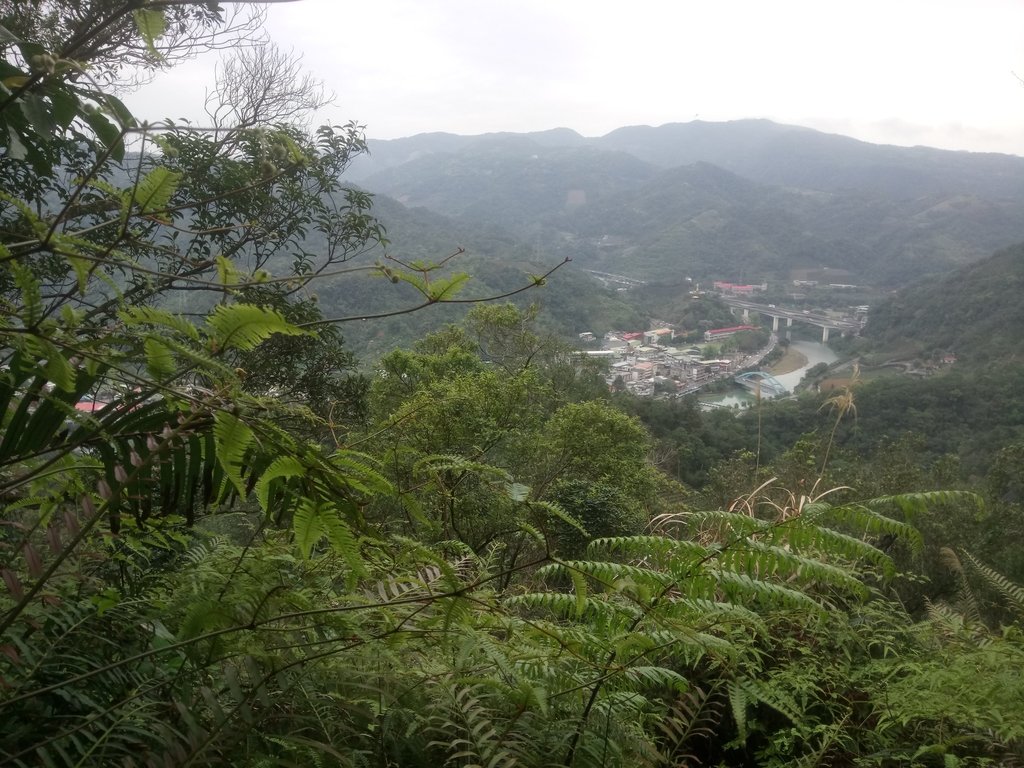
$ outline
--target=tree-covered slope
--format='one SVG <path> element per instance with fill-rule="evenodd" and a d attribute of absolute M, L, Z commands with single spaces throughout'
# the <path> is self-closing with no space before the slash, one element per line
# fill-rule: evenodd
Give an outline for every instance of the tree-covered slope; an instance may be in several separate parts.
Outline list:
<path fill-rule="evenodd" d="M 786 278 L 791 269 L 823 267 L 848 270 L 854 283 L 903 284 L 925 274 L 943 271 L 981 258 L 1024 233 L 1024 223 L 1011 205 L 965 196 L 949 199 L 934 194 L 901 201 L 870 197 L 858 192 L 818 192 L 777 187 L 750 181 L 711 164 L 699 163 L 667 170 L 638 187 L 578 209 L 560 218 L 562 226 L 591 248 L 579 248 L 601 268 L 642 277 L 685 274 L 704 280 L 726 276 L 749 279 Z"/>
<path fill-rule="evenodd" d="M 577 262 L 563 262 L 564 255 L 520 241 L 495 225 L 482 225 L 438 215 L 425 208 L 410 208 L 384 195 L 376 195 L 373 206 L 374 214 L 385 228 L 388 244 L 372 251 L 379 262 L 386 265 L 403 263 L 444 264 L 426 275 L 428 281 L 444 279 L 460 272 L 470 276 L 459 294 L 460 299 L 496 297 L 526 288 L 512 297 L 519 305 L 538 304 L 540 322 L 559 334 L 570 335 L 588 331 L 600 334 L 613 328 L 644 329 L 647 321 L 643 312 L 585 272 Z M 407 314 L 400 311 L 424 302 L 423 294 L 406 281 L 394 283 L 379 271 L 325 277 L 314 286 L 321 311 L 329 318 L 365 317 L 370 319 L 347 324 L 344 332 L 348 345 L 366 364 L 393 349 L 405 346 L 427 333 L 463 318 L 470 304 L 440 304 Z M 557 267 L 553 275 L 541 285 L 534 285 L 534 279 Z M 390 317 L 373 317 L 393 313 Z"/>
<path fill-rule="evenodd" d="M 459 152 L 436 152 L 417 157 L 402 165 L 384 170 L 361 181 L 367 188 L 384 193 L 412 206 L 424 206 L 444 214 L 479 223 L 497 224 L 520 232 L 534 230 L 538 223 L 564 212 L 601 200 L 613 193 L 634 187 L 655 175 L 657 169 L 627 154 L 586 147 L 548 147 L 526 136 L 498 135 L 475 142 Z"/>
<path fill-rule="evenodd" d="M 906 289 L 873 310 L 864 334 L 879 355 L 891 352 L 895 354 L 952 352 L 968 362 L 1024 360 L 1024 303 L 1021 298 L 1024 287 L 1024 244 L 1004 249 L 982 261 L 963 268 L 948 276 Z"/>

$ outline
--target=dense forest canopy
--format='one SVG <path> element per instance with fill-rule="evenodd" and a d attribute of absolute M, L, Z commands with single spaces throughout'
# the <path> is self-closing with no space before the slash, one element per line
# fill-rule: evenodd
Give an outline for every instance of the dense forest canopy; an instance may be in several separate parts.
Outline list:
<path fill-rule="evenodd" d="M 599 367 L 584 361 L 552 326 L 587 313 L 587 324 L 635 322 L 643 316 L 606 291 L 598 308 L 584 306 L 582 282 L 563 277 L 560 247 L 539 267 L 469 261 L 482 277 L 469 278 L 437 218 L 416 213 L 435 233 L 419 252 L 394 253 L 370 194 L 341 180 L 366 143 L 359 125 L 309 127 L 318 92 L 288 57 L 256 39 L 259 16 L 230 16 L 214 2 L 34 0 L 0 4 L 0 673 L 0 763 L 7 765 L 557 766 L 1010 765 L 1024 761 L 1024 571 L 1014 545 L 1024 528 L 1020 423 L 1012 420 L 964 489 L 959 447 L 997 433 L 1004 422 L 989 410 L 931 440 L 936 414 L 914 393 L 878 382 L 756 409 L 744 417 L 701 413 L 690 399 L 638 400 L 610 394 Z M 210 126 L 145 122 L 116 97 L 131 66 L 168 67 L 193 52 L 241 40 L 253 43 L 211 88 Z M 387 341 L 373 369 L 359 374 L 342 332 L 351 326 L 391 321 L 466 304 L 470 312 L 401 348 Z M 698 166 L 676 175 L 715 179 L 721 194 L 753 193 L 726 171 Z M 713 301 L 680 305 L 656 299 L 698 327 L 723 309 Z M 563 314 L 498 300 L 547 292 Z M 936 398 L 967 400 L 938 377 L 930 381 Z M 641 164 L 622 155 L 623 176 Z"/>

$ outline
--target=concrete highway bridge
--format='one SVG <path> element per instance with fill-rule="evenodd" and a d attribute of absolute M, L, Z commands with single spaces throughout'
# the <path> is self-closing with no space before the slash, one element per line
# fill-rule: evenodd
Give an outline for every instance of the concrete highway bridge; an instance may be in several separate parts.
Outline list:
<path fill-rule="evenodd" d="M 800 310 L 793 310 L 775 306 L 760 304 L 737 298 L 722 296 L 722 301 L 731 307 L 741 310 L 744 321 L 749 321 L 751 312 L 772 318 L 772 330 L 778 332 L 780 325 L 780 321 L 785 321 L 785 327 L 790 328 L 795 321 L 822 328 L 822 343 L 828 342 L 831 331 L 838 331 L 843 335 L 850 333 L 857 334 L 861 326 L 857 321 L 848 321 L 836 320 L 820 313 L 811 313 Z"/>
<path fill-rule="evenodd" d="M 606 285 L 613 284 L 620 285 L 626 287 L 633 287 L 646 284 L 646 281 L 640 280 L 617 274 L 593 270 L 583 270 L 594 276 Z"/>

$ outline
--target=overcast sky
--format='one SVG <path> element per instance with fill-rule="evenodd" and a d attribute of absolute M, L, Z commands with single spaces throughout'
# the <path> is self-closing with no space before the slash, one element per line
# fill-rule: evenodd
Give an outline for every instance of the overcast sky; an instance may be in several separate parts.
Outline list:
<path fill-rule="evenodd" d="M 280 46 L 303 53 L 305 65 L 336 94 L 336 105 L 323 119 L 364 123 L 369 138 L 392 138 L 433 131 L 469 133 L 540 130 L 564 126 L 594 137 L 625 125 L 757 117 L 812 127 L 876 142 L 1024 154 L 1024 20 L 1023 0 L 514 0 L 305 0 L 269 6 L 267 29 Z M 216 57 L 210 56 L 167 72 L 128 100 L 141 117 L 201 117 L 204 89 L 212 83 Z"/>

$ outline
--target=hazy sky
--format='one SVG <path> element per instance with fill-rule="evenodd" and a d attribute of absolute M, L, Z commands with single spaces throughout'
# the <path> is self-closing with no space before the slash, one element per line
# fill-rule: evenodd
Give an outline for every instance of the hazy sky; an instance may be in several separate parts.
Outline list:
<path fill-rule="evenodd" d="M 594 137 L 624 125 L 763 117 L 878 142 L 1024 154 L 1024 20 L 1023 0 L 518 0 L 305 0 L 269 6 L 267 29 L 280 46 L 303 53 L 305 65 L 337 95 L 337 104 L 324 119 L 365 123 L 369 138 L 392 138 L 430 131 L 469 133 L 540 130 L 565 126 Z M 204 90 L 212 82 L 215 58 L 208 56 L 166 73 L 128 100 L 142 117 L 200 117 Z"/>

